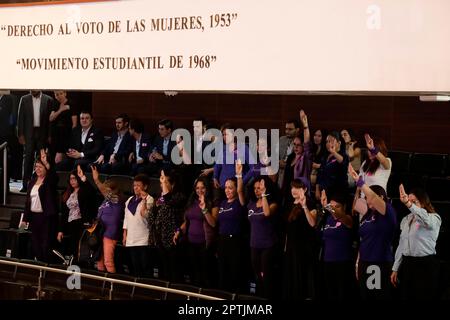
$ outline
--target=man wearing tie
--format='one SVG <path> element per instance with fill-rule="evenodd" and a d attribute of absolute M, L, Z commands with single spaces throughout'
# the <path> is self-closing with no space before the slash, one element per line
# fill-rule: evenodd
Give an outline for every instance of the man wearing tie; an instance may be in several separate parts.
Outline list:
<path fill-rule="evenodd" d="M 19 143 L 24 146 L 23 157 L 23 186 L 20 192 L 25 192 L 28 183 L 31 178 L 36 151 L 37 152 L 47 146 L 49 138 L 49 117 L 51 109 L 52 98 L 38 90 L 31 90 L 30 93 L 22 97 L 19 104 L 18 117 L 18 121 L 17 126 Z"/>

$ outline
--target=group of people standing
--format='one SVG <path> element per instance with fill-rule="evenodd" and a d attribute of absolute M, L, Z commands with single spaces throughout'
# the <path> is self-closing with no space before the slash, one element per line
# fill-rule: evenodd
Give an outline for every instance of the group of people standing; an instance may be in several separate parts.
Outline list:
<path fill-rule="evenodd" d="M 235 164 L 216 163 L 211 170 L 202 170 L 200 176 L 195 179 L 191 195 L 187 196 L 174 170 L 160 170 L 161 193 L 154 198 L 148 194 L 150 182 L 146 174 L 136 174 L 133 184 L 133 196 L 124 201 L 114 180 L 100 181 L 97 166 L 91 166 L 95 187 L 87 180 L 81 166 L 71 172 L 68 189 L 63 195 L 59 223 L 54 168 L 43 150 L 35 164 L 35 175 L 28 186 L 25 222 L 30 222 L 33 233 L 33 252 L 38 259 L 45 260 L 50 244 L 50 230 L 58 230 L 57 239 L 61 241 L 67 233 L 72 235 L 71 252 L 76 253 L 76 244 L 85 225 L 98 218 L 104 226 L 102 254 L 97 264 L 99 270 L 115 273 L 114 252 L 119 240 L 129 251 L 134 274 L 138 276 L 149 276 L 154 255 L 158 256 L 159 276 L 172 281 L 179 281 L 184 269 L 190 269 L 190 281 L 199 286 L 219 288 L 230 291 L 246 291 L 250 281 L 255 281 L 257 293 L 268 298 L 303 299 L 327 298 L 340 300 L 353 298 L 359 293 L 363 299 L 391 299 L 393 287 L 399 286 L 403 298 L 431 298 L 435 291 L 438 265 L 435 248 L 441 222 L 424 190 L 416 189 L 409 194 L 400 186 L 400 199 L 411 212 L 400 223 L 400 241 L 394 257 L 393 241 L 398 225 L 398 217 L 386 193 L 387 184 L 392 166 L 384 141 L 365 135 L 368 159 L 362 160 L 363 152 L 355 143 L 348 130 L 326 134 L 318 129 L 311 140 L 307 114 L 302 109 L 299 120 L 287 124 L 287 137 L 281 137 L 286 149 L 280 152 L 282 172 L 270 172 L 268 140 L 258 139 L 256 164 L 247 164 L 252 154 L 244 147 L 241 155 L 229 124 L 222 128 L 223 150 L 217 157 L 232 156 Z M 99 207 L 93 197 L 96 187 L 104 199 Z"/>

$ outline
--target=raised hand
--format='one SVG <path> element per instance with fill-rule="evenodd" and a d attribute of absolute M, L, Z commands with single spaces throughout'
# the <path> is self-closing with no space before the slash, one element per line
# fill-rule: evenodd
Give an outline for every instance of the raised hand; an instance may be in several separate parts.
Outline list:
<path fill-rule="evenodd" d="M 260 181 L 260 188 L 261 194 L 266 194 L 266 190 L 265 181 L 266 180 L 262 179 Z"/>
<path fill-rule="evenodd" d="M 365 134 L 364 136 L 366 141 L 366 145 L 369 150 L 374 149 L 374 144 L 373 140 L 370 136 L 369 134 Z"/>
<path fill-rule="evenodd" d="M 199 206 L 202 210 L 205 209 L 206 205 L 205 203 L 205 199 L 204 195 L 199 195 Z"/>
<path fill-rule="evenodd" d="M 242 175 L 243 168 L 242 163 L 240 159 L 237 159 L 235 166 L 236 175 Z"/>
<path fill-rule="evenodd" d="M 167 178 L 164 172 L 164 170 L 161 170 L 160 181 L 160 183 L 165 184 L 167 180 Z"/>
<path fill-rule="evenodd" d="M 400 199 L 403 204 L 406 204 L 409 200 L 408 194 L 406 192 L 404 188 L 403 184 L 400 184 L 399 189 L 399 193 Z"/>
<path fill-rule="evenodd" d="M 354 180 L 355 182 L 358 181 L 359 177 L 358 173 L 356 172 L 350 163 L 349 162 L 348 171 L 348 172 Z"/>
<path fill-rule="evenodd" d="M 84 173 L 83 170 L 82 170 L 80 165 L 77 165 L 77 174 L 80 179 L 82 179 L 84 177 Z"/>
<path fill-rule="evenodd" d="M 300 119 L 302 123 L 304 128 L 308 127 L 308 120 L 307 116 L 304 111 L 305 110 L 300 110 Z"/>
<path fill-rule="evenodd" d="M 45 149 L 41 149 L 40 152 L 40 158 L 43 164 L 46 165 L 48 164 L 47 154 Z"/>
<path fill-rule="evenodd" d="M 99 178 L 99 174 L 96 166 L 95 165 L 91 165 L 92 174 L 94 181 L 97 181 Z"/>
<path fill-rule="evenodd" d="M 300 198 L 299 198 L 301 206 L 304 207 L 306 207 L 306 201 L 305 190 L 302 188 L 301 187 L 299 194 L 300 192 Z"/>
<path fill-rule="evenodd" d="M 327 200 L 327 196 L 325 190 L 322 190 L 320 200 L 322 207 L 325 207 L 326 206 L 328 201 Z"/>

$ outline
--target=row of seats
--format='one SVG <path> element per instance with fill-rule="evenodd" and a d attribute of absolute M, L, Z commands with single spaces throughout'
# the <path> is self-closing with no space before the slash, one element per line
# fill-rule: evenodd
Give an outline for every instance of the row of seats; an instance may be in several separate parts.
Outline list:
<path fill-rule="evenodd" d="M 388 152 L 388 156 L 391 158 L 393 165 L 392 172 L 406 174 L 412 173 L 410 174 L 425 175 L 435 177 L 450 177 L 450 155 L 448 154 L 417 153 L 393 150 Z"/>
<path fill-rule="evenodd" d="M 258 296 L 236 294 L 215 289 L 206 289 L 187 284 L 170 283 L 159 279 L 137 278 L 131 276 L 116 274 L 111 274 L 90 270 L 83 270 L 82 268 L 81 272 L 102 277 L 105 279 L 100 280 L 81 277 L 81 290 L 68 290 L 67 285 L 68 275 L 52 271 L 44 271 L 40 280 L 41 286 L 40 299 L 61 300 L 113 299 L 116 300 L 198 300 L 200 299 L 182 294 L 165 292 L 160 290 L 143 288 L 131 285 L 117 284 L 111 284 L 107 279 L 114 279 L 156 286 L 162 288 L 169 288 L 207 295 L 228 300 L 261 300 Z M 14 300 L 33 299 L 37 298 L 37 293 L 39 286 L 40 271 L 20 266 L 8 265 L 0 263 L 0 300 Z M 0 260 L 5 260 L 49 267 L 61 270 L 66 270 L 66 267 L 61 265 L 47 265 L 43 263 L 30 260 L 11 259 L 0 257 Z"/>

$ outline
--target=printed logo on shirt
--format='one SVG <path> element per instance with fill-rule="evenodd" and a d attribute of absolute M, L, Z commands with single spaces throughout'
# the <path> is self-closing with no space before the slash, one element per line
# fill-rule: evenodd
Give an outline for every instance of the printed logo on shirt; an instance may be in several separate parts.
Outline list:
<path fill-rule="evenodd" d="M 368 223 L 371 223 L 375 221 L 376 219 L 375 215 L 372 215 L 370 219 L 365 219 L 360 222 L 360 226 L 361 228 L 364 224 Z"/>
<path fill-rule="evenodd" d="M 259 215 L 263 215 L 264 213 L 263 211 L 259 212 L 255 212 L 255 210 L 251 209 L 248 211 L 248 217 L 250 217 L 255 215 L 255 216 Z"/>
<path fill-rule="evenodd" d="M 328 224 L 325 225 L 324 230 L 331 229 L 336 229 L 340 227 L 342 225 L 341 222 L 337 222 L 336 225 L 333 226 Z"/>
<path fill-rule="evenodd" d="M 233 210 L 233 208 L 229 207 L 231 208 L 224 209 L 222 206 L 219 210 L 219 214 L 222 213 L 229 212 Z"/>

